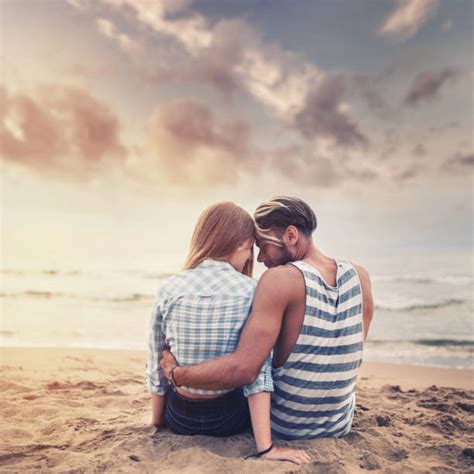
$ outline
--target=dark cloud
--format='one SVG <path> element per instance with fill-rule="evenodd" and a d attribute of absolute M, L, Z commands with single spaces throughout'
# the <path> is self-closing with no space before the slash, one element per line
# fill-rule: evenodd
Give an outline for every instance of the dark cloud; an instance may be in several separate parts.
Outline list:
<path fill-rule="evenodd" d="M 399 173 L 394 174 L 393 178 L 397 181 L 406 181 L 413 178 L 414 178 L 421 174 L 422 168 L 420 165 L 416 164 L 412 164 L 407 166 L 403 169 L 398 172 Z"/>
<path fill-rule="evenodd" d="M 426 155 L 426 148 L 423 144 L 419 143 L 413 147 L 412 152 L 413 155 L 421 157 Z"/>
<path fill-rule="evenodd" d="M 294 183 L 298 183 L 304 186 L 308 185 L 326 187 L 332 187 L 341 183 L 344 179 L 344 174 L 340 172 L 343 168 L 335 166 L 334 161 L 326 157 L 322 156 L 307 148 L 299 146 L 293 146 L 277 150 L 271 151 L 269 161 L 271 169 L 277 171 L 281 176 L 286 178 Z"/>
<path fill-rule="evenodd" d="M 226 95 L 229 95 L 241 88 L 241 80 L 236 72 L 236 67 L 242 60 L 245 44 L 253 36 L 253 32 L 244 22 L 233 20 L 235 21 L 221 21 L 213 28 L 212 41 L 210 47 L 204 50 L 196 65 L 196 71 L 199 79 L 214 86 Z"/>
<path fill-rule="evenodd" d="M 454 155 L 444 162 L 443 167 L 450 169 L 459 169 L 473 167 L 474 165 L 474 153 L 470 152 L 458 152 L 454 154 Z"/>
<path fill-rule="evenodd" d="M 159 176 L 166 176 L 166 181 L 179 186 L 207 186 L 228 185 L 247 178 L 264 179 L 263 172 L 303 186 L 337 187 L 346 180 L 353 180 L 366 182 L 376 178 L 376 173 L 363 166 L 356 167 L 356 172 L 347 168 L 345 157 L 337 151 L 329 156 L 318 152 L 313 145 L 307 143 L 278 148 L 258 149 L 253 142 L 253 132 L 250 124 L 241 120 L 226 121 L 205 103 L 197 100 L 179 100 L 160 105 L 149 122 L 148 134 Z"/>
<path fill-rule="evenodd" d="M 334 141 L 335 144 L 341 147 L 362 146 L 368 145 L 369 141 L 367 137 L 360 131 L 357 125 L 342 108 L 342 106 L 345 96 L 345 83 L 343 77 L 327 77 L 321 81 L 320 85 L 308 95 L 304 108 L 295 116 L 295 126 L 306 139 L 323 138 L 328 138 Z"/>
<path fill-rule="evenodd" d="M 323 188 L 332 188 L 342 186 L 347 182 L 354 182 L 365 183 L 376 180 L 379 176 L 378 172 L 371 168 L 369 165 L 358 162 L 352 162 L 348 157 L 343 155 L 339 152 L 327 156 L 316 151 L 311 146 L 305 145 L 294 145 L 289 147 L 272 150 L 268 155 L 268 164 L 267 169 L 271 169 L 294 184 L 302 186 L 317 186 Z"/>
<path fill-rule="evenodd" d="M 246 148 L 248 142 L 250 131 L 250 127 L 248 123 L 236 120 L 225 124 L 218 124 L 215 115 L 211 109 L 206 103 L 195 100 L 185 100 L 169 103 L 159 107 L 160 125 L 172 136 L 186 146 L 197 147 L 211 147 L 221 149 L 234 154 L 242 153 Z"/>
<path fill-rule="evenodd" d="M 452 121 L 445 124 L 436 126 L 433 126 L 429 129 L 431 133 L 438 134 L 441 132 L 444 132 L 449 130 L 453 130 L 459 128 L 461 124 L 457 121 Z"/>
<path fill-rule="evenodd" d="M 385 159 L 389 158 L 396 153 L 399 149 L 401 145 L 401 139 L 398 133 L 395 129 L 389 129 L 385 131 L 383 136 L 380 151 L 380 155 L 379 155 L 381 159 Z"/>
<path fill-rule="evenodd" d="M 255 166 L 258 162 L 252 164 L 252 159 L 255 153 L 251 146 L 252 130 L 250 124 L 242 120 L 220 121 L 214 112 L 206 103 L 196 100 L 179 100 L 160 105 L 149 122 L 148 131 L 149 140 L 156 160 L 161 170 L 173 182 L 177 184 L 202 184 L 235 182 L 238 174 Z"/>
<path fill-rule="evenodd" d="M 390 111 L 390 107 L 386 100 L 386 92 L 383 90 L 385 82 L 384 72 L 381 74 L 373 77 L 360 74 L 347 75 L 347 82 L 350 88 L 350 91 L 353 96 L 360 97 L 364 100 L 370 111 L 379 116 L 386 116 Z"/>
<path fill-rule="evenodd" d="M 415 106 L 422 101 L 426 101 L 432 99 L 437 96 L 441 88 L 449 81 L 455 78 L 459 75 L 459 71 L 450 68 L 438 71 L 427 71 L 420 73 L 415 76 L 405 97 L 404 102 L 410 106 Z"/>
<path fill-rule="evenodd" d="M 191 55 L 168 39 L 163 39 L 159 45 L 152 41 L 143 39 L 142 50 L 131 56 L 141 79 L 149 83 L 167 83 L 179 85 L 193 85 L 197 84 L 210 86 L 228 98 L 243 88 L 241 78 L 238 72 L 238 66 L 242 61 L 242 56 L 245 46 L 249 42 L 253 32 L 246 24 L 240 21 L 221 21 L 214 26 L 209 47 L 200 49 L 197 53 Z"/>
<path fill-rule="evenodd" d="M 74 87 L 44 86 L 31 93 L 22 93 L 10 94 L 5 88 L 1 88 L 0 129 L 0 145 L 4 159 L 46 171 L 51 168 L 58 168 L 72 171 L 77 170 L 77 164 L 98 162 L 109 156 L 124 157 L 126 152 L 119 139 L 119 123 L 117 117 L 109 107 L 96 99 L 83 89 Z"/>

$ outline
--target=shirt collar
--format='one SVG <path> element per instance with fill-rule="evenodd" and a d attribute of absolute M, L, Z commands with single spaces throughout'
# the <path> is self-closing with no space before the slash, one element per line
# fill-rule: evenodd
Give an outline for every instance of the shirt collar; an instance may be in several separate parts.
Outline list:
<path fill-rule="evenodd" d="M 197 268 L 211 268 L 230 269 L 235 271 L 234 267 L 229 263 L 227 262 L 209 259 L 205 260 L 199 264 Z"/>

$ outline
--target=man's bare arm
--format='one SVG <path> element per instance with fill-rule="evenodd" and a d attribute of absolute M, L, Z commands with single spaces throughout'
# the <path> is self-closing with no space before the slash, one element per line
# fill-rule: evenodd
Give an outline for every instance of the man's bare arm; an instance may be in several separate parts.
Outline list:
<path fill-rule="evenodd" d="M 363 301 L 363 315 L 364 337 L 364 342 L 367 338 L 371 322 L 373 317 L 374 311 L 374 306 L 372 294 L 371 284 L 370 277 L 367 271 L 362 267 L 355 265 L 356 269 L 358 273 L 361 284 Z"/>
<path fill-rule="evenodd" d="M 220 389 L 231 388 L 251 384 L 257 376 L 263 363 L 270 353 L 280 332 L 283 317 L 292 295 L 291 280 L 292 270 L 287 267 L 276 267 L 265 272 L 260 279 L 256 292 L 252 310 L 242 332 L 237 350 L 233 353 L 195 365 L 183 367 L 179 366 L 174 370 L 173 375 L 177 384 L 206 389 Z"/>

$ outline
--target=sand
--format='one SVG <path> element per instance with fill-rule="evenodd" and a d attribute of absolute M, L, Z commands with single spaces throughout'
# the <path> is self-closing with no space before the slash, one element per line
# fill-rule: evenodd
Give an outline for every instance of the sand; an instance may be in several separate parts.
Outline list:
<path fill-rule="evenodd" d="M 1 386 L 3 395 L 0 406 L 0 472 L 22 472 L 36 470 L 44 472 L 94 472 L 233 473 L 272 473 L 295 472 L 353 473 L 371 471 L 399 473 L 417 472 L 429 473 L 474 472 L 474 438 L 473 434 L 474 384 L 472 372 L 462 370 L 438 369 L 382 364 L 365 364 L 358 385 L 356 415 L 351 433 L 343 439 L 324 439 L 291 443 L 281 443 L 308 449 L 314 462 L 300 467 L 290 463 L 242 459 L 254 449 L 252 435 L 244 434 L 222 439 L 201 436 L 187 437 L 175 435 L 165 429 L 154 434 L 147 424 L 149 420 L 149 397 L 143 382 L 145 352 L 60 349 L 1 349 Z"/>

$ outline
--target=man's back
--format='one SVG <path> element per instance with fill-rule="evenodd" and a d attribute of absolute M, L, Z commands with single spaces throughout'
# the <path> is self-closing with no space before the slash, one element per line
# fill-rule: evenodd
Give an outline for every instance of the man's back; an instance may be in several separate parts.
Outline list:
<path fill-rule="evenodd" d="M 331 259 L 321 265 L 314 266 L 304 261 L 293 262 L 284 272 L 292 276 L 292 292 L 296 298 L 286 309 L 279 338 L 275 347 L 274 372 L 275 393 L 272 402 L 272 429 L 277 437 L 289 439 L 313 438 L 323 436 L 342 436 L 348 432 L 351 425 L 355 403 L 354 390 L 358 368 L 361 363 L 364 336 L 362 306 L 362 291 L 358 273 L 352 264 L 343 261 L 335 262 Z"/>

